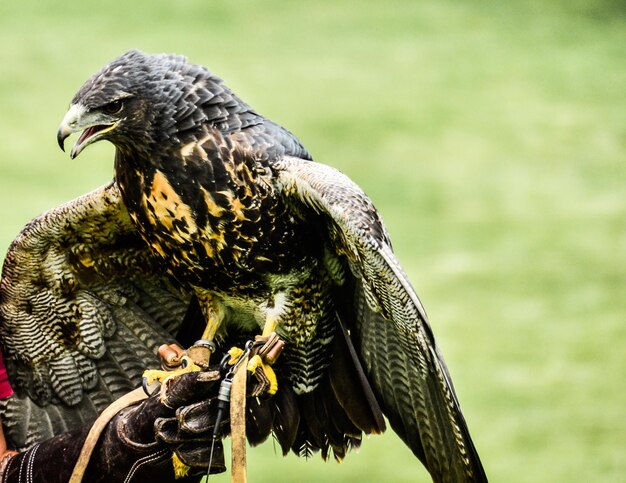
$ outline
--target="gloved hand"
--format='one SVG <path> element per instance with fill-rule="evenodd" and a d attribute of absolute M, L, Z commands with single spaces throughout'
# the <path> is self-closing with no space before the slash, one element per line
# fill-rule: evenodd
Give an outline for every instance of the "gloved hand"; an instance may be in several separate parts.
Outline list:
<path fill-rule="evenodd" d="M 213 437 L 218 411 L 218 401 L 216 397 L 207 397 L 216 393 L 211 383 L 216 383 L 221 375 L 216 371 L 187 373 L 174 379 L 167 379 L 161 389 L 161 402 L 170 408 L 179 408 L 174 417 L 162 417 L 155 422 L 156 439 L 174 448 L 177 456 L 182 462 L 193 468 L 206 468 L 210 460 Z M 262 367 L 258 366 L 253 372 L 248 371 L 246 390 L 247 396 L 255 398 L 253 406 L 247 405 L 245 417 L 248 442 L 253 446 L 264 441 L 272 432 L 274 417 L 274 405 L 269 393 L 271 383 Z M 246 344 L 246 351 L 234 348 L 229 351 L 230 363 L 222 369 L 233 371 L 239 357 L 248 350 L 250 357 L 257 355 L 267 364 L 273 364 L 279 356 L 285 343 L 273 333 L 266 337 L 256 336 L 254 341 Z M 193 346 L 186 351 L 176 344 L 162 345 L 158 350 L 163 360 L 163 368 L 178 368 L 183 362 L 183 356 L 188 356 L 202 367 L 204 365 L 196 359 L 198 354 L 202 354 L 203 345 Z M 230 433 L 229 411 L 227 406 L 221 415 L 218 431 L 219 437 Z M 210 387 L 212 391 L 195 403 L 189 404 L 183 402 L 191 391 Z M 216 439 L 213 453 L 212 468 L 219 457 L 223 458 L 220 440 Z M 283 399 L 289 399 L 289 394 L 286 390 Z"/>
<path fill-rule="evenodd" d="M 99 439 L 83 478 L 83 482 L 151 482 L 198 481 L 207 470 L 208 460 L 207 434 L 211 434 L 214 426 L 214 410 L 219 384 L 219 373 L 214 371 L 185 374 L 167 381 L 165 385 L 144 401 L 122 410 L 108 423 Z M 66 433 L 36 445 L 26 451 L 8 459 L 0 473 L 0 482 L 59 483 L 68 481 L 89 430 L 89 425 L 82 430 Z M 217 440 L 213 452 L 211 473 L 225 472 L 222 444 Z M 188 477 L 175 480 L 173 459 L 181 461 L 190 467 Z"/>
<path fill-rule="evenodd" d="M 178 408 L 174 416 L 158 418 L 155 423 L 156 438 L 174 449 L 177 456 L 182 462 L 193 468 L 207 468 L 210 460 L 212 444 L 218 410 L 218 401 L 215 386 L 219 385 L 220 374 L 216 371 L 187 373 L 174 379 L 166 380 L 161 390 L 161 403 L 172 408 Z M 272 398 L 264 395 L 269 385 L 261 369 L 248 374 L 247 396 L 256 398 L 253 407 L 248 406 L 246 412 L 249 444 L 255 445 L 265 440 L 272 431 L 273 412 L 270 410 L 273 406 Z M 217 461 L 223 463 L 223 451 L 220 438 L 230 433 L 229 407 L 225 407 L 219 425 L 211 467 L 215 473 Z M 198 402 L 190 404 L 185 402 L 188 394 L 194 390 L 210 391 L 198 396 Z"/>
<path fill-rule="evenodd" d="M 172 448 L 180 460 L 194 471 L 199 469 L 205 472 L 210 460 L 211 445 L 215 428 L 218 402 L 216 397 L 220 381 L 220 373 L 215 371 L 188 373 L 166 381 L 161 389 L 160 399 L 162 404 L 171 408 L 177 408 L 175 414 L 158 418 L 155 422 L 154 427 L 156 439 L 166 445 Z M 223 448 L 219 437 L 215 442 L 211 465 L 213 473 L 224 471 Z M 220 437 L 229 433 L 229 424 L 228 409 L 219 423 L 219 433 Z M 188 395 L 194 391 L 200 391 L 196 395 L 194 403 L 188 404 Z"/>

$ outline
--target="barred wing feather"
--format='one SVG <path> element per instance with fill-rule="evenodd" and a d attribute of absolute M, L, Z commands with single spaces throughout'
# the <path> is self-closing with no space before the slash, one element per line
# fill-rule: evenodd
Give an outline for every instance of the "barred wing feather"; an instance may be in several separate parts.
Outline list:
<path fill-rule="evenodd" d="M 30 222 L 11 245 L 4 263 L 0 285 L 0 340 L 15 395 L 1 403 L 0 408 L 8 435 L 19 448 L 93 421 L 99 412 L 112 401 L 136 386 L 144 369 L 158 364 L 156 349 L 161 343 L 171 341 L 183 318 L 190 296 L 171 285 L 135 229 L 124 207 L 117 186 L 111 183 L 44 214 Z"/>
<path fill-rule="evenodd" d="M 487 480 L 459 405 L 447 368 L 438 348 L 421 303 L 392 251 L 390 239 L 379 215 L 371 201 L 355 183 L 334 168 L 298 158 L 286 157 L 272 163 L 277 185 L 296 214 L 319 224 L 326 230 L 332 251 L 346 259 L 353 277 L 354 293 L 353 312 L 350 317 L 354 322 L 352 333 L 371 382 L 385 414 L 396 432 L 424 464 L 435 481 L 463 482 Z"/>

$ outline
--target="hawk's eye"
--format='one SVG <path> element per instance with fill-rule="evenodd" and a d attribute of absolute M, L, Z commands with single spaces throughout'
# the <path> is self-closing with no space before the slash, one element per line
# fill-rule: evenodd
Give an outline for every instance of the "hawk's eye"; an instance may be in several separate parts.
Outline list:
<path fill-rule="evenodd" d="M 103 106 L 102 109 L 106 114 L 116 114 L 120 112 L 122 110 L 123 106 L 123 102 L 120 100 L 116 100 L 114 101 L 109 103 Z"/>

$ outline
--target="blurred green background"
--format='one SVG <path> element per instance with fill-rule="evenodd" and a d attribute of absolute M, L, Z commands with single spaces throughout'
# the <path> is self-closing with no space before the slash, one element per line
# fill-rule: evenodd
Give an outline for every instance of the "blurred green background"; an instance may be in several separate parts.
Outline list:
<path fill-rule="evenodd" d="M 398 256 L 423 299 L 451 370 L 470 429 L 492 482 L 624 481 L 626 473 L 626 9 L 621 1 L 352 1 L 91 1 L 0 2 L 0 249 L 2 253 L 27 220 L 41 212 L 105 183 L 112 177 L 112 146 L 96 144 L 74 162 L 56 146 L 56 129 L 74 92 L 92 72 L 131 47 L 151 52 L 178 52 L 211 68 L 256 109 L 296 133 L 318 160 L 341 168 L 369 193 L 386 219 Z M 270 442 L 249 452 L 250 482 L 387 481 L 429 481 L 427 474 L 391 432 L 366 440 L 361 451 L 340 464 L 281 457 Z M 210 478 L 215 483 L 230 481 L 227 474 Z"/>

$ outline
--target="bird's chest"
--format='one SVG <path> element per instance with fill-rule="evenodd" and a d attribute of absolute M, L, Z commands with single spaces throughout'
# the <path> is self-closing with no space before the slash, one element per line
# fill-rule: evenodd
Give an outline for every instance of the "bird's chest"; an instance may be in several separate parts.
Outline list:
<path fill-rule="evenodd" d="M 297 263 L 298 230 L 295 221 L 287 213 L 283 204 L 267 186 L 252 183 L 247 185 L 227 184 L 210 189 L 197 180 L 186 176 L 177 176 L 155 169 L 152 173 L 132 172 L 117 177 L 126 206 L 141 235 L 155 253 L 163 258 L 174 276 L 190 284 L 230 293 L 261 290 L 266 274 L 284 272 Z"/>

